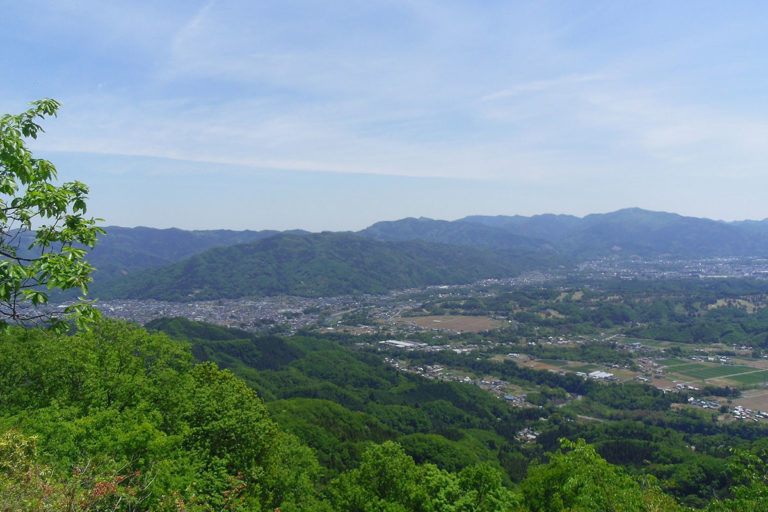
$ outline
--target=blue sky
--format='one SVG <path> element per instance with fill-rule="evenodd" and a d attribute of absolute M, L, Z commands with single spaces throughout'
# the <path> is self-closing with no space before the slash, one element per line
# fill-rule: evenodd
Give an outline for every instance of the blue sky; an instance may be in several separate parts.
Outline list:
<path fill-rule="evenodd" d="M 36 153 L 54 161 L 63 179 L 79 179 L 91 185 L 91 213 L 114 225 L 196 228 L 345 230 L 361 228 L 376 221 L 413 216 L 453 219 L 473 214 L 595 213 L 633 206 L 726 220 L 768 218 L 768 58 L 767 3 L 608 1 L 604 2 L 375 0 L 340 2 L 294 1 L 13 1 L 1 0 L 3 16 L 0 20 L 0 112 L 19 112 L 33 99 L 50 96 L 64 103 L 58 119 L 45 121 L 46 134 L 32 145 Z"/>

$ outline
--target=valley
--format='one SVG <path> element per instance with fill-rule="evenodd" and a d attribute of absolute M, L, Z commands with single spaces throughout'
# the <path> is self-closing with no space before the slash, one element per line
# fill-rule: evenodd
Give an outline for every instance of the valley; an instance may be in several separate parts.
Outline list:
<path fill-rule="evenodd" d="M 211 364 L 233 375 L 259 397 L 279 429 L 301 441 L 316 459 L 323 500 L 364 464 L 369 452 L 394 445 L 408 461 L 455 475 L 485 467 L 499 477 L 499 489 L 526 489 L 539 469 L 556 461 L 570 441 L 585 442 L 599 460 L 632 479 L 657 478 L 659 491 L 680 505 L 701 509 L 731 494 L 730 449 L 758 450 L 768 431 L 768 259 L 742 254 L 737 246 L 725 251 L 711 238 L 698 258 L 685 257 L 685 250 L 657 252 L 653 236 L 631 249 L 609 229 L 596 250 L 579 248 L 572 230 L 569 243 L 504 235 L 494 226 L 422 219 L 379 225 L 364 233 L 258 233 L 256 241 L 208 248 L 194 254 L 176 252 L 175 261 L 130 270 L 107 264 L 111 273 L 92 283 L 96 309 L 105 317 L 129 323 L 103 322 L 102 330 L 147 329 L 150 337 L 162 334 L 180 343 L 199 367 Z M 150 234 L 153 243 L 141 244 L 148 262 L 171 254 L 158 232 L 118 232 L 131 241 Z M 638 241 L 651 212 L 616 212 Z M 174 242 L 189 251 L 195 244 L 186 232 L 174 232 Z M 69 298 L 62 296 L 50 308 L 65 309 Z M 677 223 L 678 217 L 659 214 L 663 221 Z M 588 239 L 596 241 L 593 218 Z M 216 234 L 236 241 L 241 234 Z"/>
<path fill-rule="evenodd" d="M 300 333 L 343 336 L 359 350 L 383 353 L 394 368 L 430 379 L 472 383 L 500 397 L 520 395 L 521 387 L 503 381 L 499 375 L 478 373 L 462 366 L 430 364 L 429 354 L 442 351 L 480 356 L 501 363 L 508 361 L 531 369 L 617 383 L 630 382 L 650 385 L 666 393 L 689 395 L 690 401 L 679 406 L 718 409 L 717 421 L 765 420 L 759 411 L 768 411 L 768 395 L 757 392 L 768 384 L 768 356 L 751 342 L 732 337 L 732 343 L 695 339 L 672 341 L 661 335 L 645 338 L 637 336 L 652 318 L 636 318 L 635 311 L 661 306 L 684 312 L 681 321 L 706 324 L 698 319 L 708 316 L 715 317 L 728 310 L 764 317 L 766 297 L 752 293 L 751 285 L 761 287 L 761 281 L 752 281 L 743 296 L 730 290 L 714 296 L 733 279 L 753 279 L 764 275 L 763 260 L 722 259 L 702 261 L 657 261 L 652 263 L 590 262 L 574 272 L 527 273 L 517 278 L 483 280 L 467 285 L 444 285 L 395 291 L 380 295 L 321 297 L 280 296 L 248 299 L 220 299 L 215 301 L 169 302 L 154 300 L 106 300 L 97 306 L 107 316 L 145 323 L 157 318 L 180 317 L 249 331 L 291 336 Z M 714 397 L 700 392 L 704 387 L 734 389 L 734 396 Z M 616 292 L 629 279 L 638 290 L 626 296 Z M 419 352 L 418 363 L 411 363 L 402 352 Z M 653 281 L 646 272 L 655 266 L 659 273 Z M 663 318 L 655 319 L 654 330 L 663 329 Z M 754 414 L 733 414 L 739 408 L 754 410 Z M 695 309 L 690 309 L 697 293 L 701 294 Z M 401 345 L 384 343 L 391 339 L 405 341 Z M 677 285 L 676 295 L 663 290 Z M 602 316 L 584 319 L 585 312 Z M 534 405 L 515 398 L 517 405 Z M 638 279 L 652 289 L 645 292 Z M 656 281 L 662 290 L 652 291 Z M 537 385 L 526 391 L 539 392 Z M 735 390 L 744 390 L 741 398 Z"/>

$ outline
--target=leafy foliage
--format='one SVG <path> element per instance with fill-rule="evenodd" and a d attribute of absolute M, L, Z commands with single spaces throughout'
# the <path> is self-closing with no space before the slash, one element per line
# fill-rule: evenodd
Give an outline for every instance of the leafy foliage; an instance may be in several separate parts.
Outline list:
<path fill-rule="evenodd" d="M 116 322 L 101 322 L 88 332 L 61 340 L 58 336 L 38 331 L 14 330 L 0 337 L 0 388 L 14 391 L 3 395 L 0 404 L 0 429 L 17 428 L 26 435 L 37 435 L 40 451 L 53 457 L 50 470 L 54 480 L 67 480 L 66 475 L 85 461 L 107 458 L 106 473 L 127 478 L 136 472 L 150 476 L 152 492 L 137 509 L 156 511 L 180 500 L 192 510 L 220 509 L 227 505 L 235 487 L 240 505 L 248 510 L 303 503 L 314 498 L 313 482 L 319 469 L 312 453 L 292 436 L 280 431 L 270 418 L 260 398 L 240 380 L 210 363 L 194 367 L 188 347 L 165 336 Z"/>
<path fill-rule="evenodd" d="M 359 467 L 341 475 L 331 483 L 326 492 L 335 509 L 355 512 L 392 511 L 425 511 L 436 510 L 448 512 L 457 511 L 511 511 L 519 509 L 517 497 L 501 485 L 501 479 L 497 471 L 487 466 L 477 466 L 469 467 L 458 474 L 440 470 L 429 464 L 418 466 L 396 443 L 386 442 L 369 449 L 364 453 Z"/>
<path fill-rule="evenodd" d="M 580 440 L 574 443 L 563 439 L 562 449 L 552 455 L 550 462 L 530 469 L 529 476 L 521 486 L 524 502 L 529 510 L 555 512 L 566 510 L 587 512 L 597 510 L 622 512 L 643 511 L 673 511 L 681 509 L 672 499 L 664 495 L 654 481 L 646 479 L 642 486 L 618 467 L 609 464 L 596 453 L 594 448 Z"/>
<path fill-rule="evenodd" d="M 49 301 L 48 290 L 55 288 L 63 290 L 77 288 L 86 295 L 93 268 L 84 258 L 87 251 L 82 247 L 93 247 L 99 234 L 104 232 L 95 225 L 96 219 L 85 217 L 88 187 L 79 181 L 68 182 L 58 186 L 54 184 L 57 174 L 54 165 L 47 160 L 34 158 L 24 142 L 28 138 L 36 139 L 43 130 L 37 121 L 47 116 L 55 116 L 60 104 L 54 100 L 45 99 L 33 102 L 31 108 L 18 115 L 2 115 L 0 122 L 0 315 L 17 322 L 49 318 L 47 314 L 38 311 L 34 308 Z M 98 317 L 98 312 L 82 301 L 67 308 L 66 313 L 77 321 L 81 328 Z M 53 324 L 63 329 L 62 319 Z"/>
<path fill-rule="evenodd" d="M 355 353 L 321 339 L 302 337 L 284 340 L 285 346 L 299 349 L 296 358 L 276 361 L 272 368 L 254 371 L 248 376 L 280 399 L 265 405 L 245 382 L 210 362 L 195 364 L 188 344 L 120 322 L 98 322 L 91 331 L 64 337 L 50 332 L 14 328 L 0 335 L 0 389 L 0 444 L 0 510 L 275 510 L 516 511 L 606 510 L 673 511 L 684 509 L 661 489 L 673 484 L 685 494 L 695 491 L 684 486 L 708 487 L 721 498 L 694 503 L 711 511 L 760 510 L 766 497 L 764 441 L 756 441 L 751 452 L 737 451 L 721 484 L 723 460 L 694 454 L 686 445 L 687 431 L 706 425 L 705 417 L 669 428 L 635 420 L 578 426 L 551 410 L 533 409 L 535 415 L 547 414 L 550 427 L 536 443 L 546 447 L 558 431 L 575 438 L 582 434 L 591 442 L 556 442 L 560 449 L 550 455 L 537 452 L 545 462 L 529 466 L 527 477 L 519 471 L 526 458 L 510 440 L 525 418 L 478 388 L 454 383 L 432 383 L 396 373 L 367 354 Z M 240 339 L 242 332 L 200 324 L 170 321 L 163 324 L 181 333 L 196 333 L 195 345 L 226 343 L 260 343 L 259 337 Z M 599 402 L 614 402 L 629 413 L 654 396 L 640 386 L 614 396 L 607 392 L 615 386 L 600 386 L 590 391 Z M 304 396 L 325 382 L 350 402 L 347 406 Z M 666 483 L 638 469 L 647 466 L 662 475 Z M 509 485 L 513 469 L 519 475 L 517 491 Z M 607 463 L 606 459 L 631 463 L 623 468 Z"/>

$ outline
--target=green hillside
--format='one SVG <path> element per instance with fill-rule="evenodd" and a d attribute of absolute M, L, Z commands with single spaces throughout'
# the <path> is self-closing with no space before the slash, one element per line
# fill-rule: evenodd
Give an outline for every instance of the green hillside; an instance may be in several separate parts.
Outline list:
<path fill-rule="evenodd" d="M 716 425 L 709 416 L 677 410 L 672 404 L 677 398 L 641 384 L 605 385 L 575 377 L 496 361 L 481 353 L 457 354 L 450 352 L 404 352 L 398 356 L 420 365 L 435 364 L 465 368 L 475 375 L 495 375 L 522 386 L 538 385 L 541 392 L 555 397 L 577 392 L 582 398 L 565 407 L 545 403 L 542 408 L 515 408 L 474 385 L 448 381 L 435 381 L 400 372 L 385 364 L 381 355 L 357 349 L 342 337 L 334 340 L 303 336 L 285 338 L 251 335 L 248 342 L 238 331 L 180 319 L 161 319 L 148 325 L 191 341 L 193 353 L 203 354 L 241 376 L 266 400 L 268 410 L 279 425 L 312 446 L 328 476 L 342 474 L 359 464 L 367 444 L 394 440 L 416 463 L 430 463 L 446 471 L 459 472 L 483 463 L 496 470 L 507 486 L 519 481 L 523 486 L 534 470 L 536 460 L 547 460 L 547 452 L 557 451 L 561 438 L 583 438 L 593 445 L 600 456 L 639 478 L 661 480 L 661 488 L 695 509 L 705 508 L 712 495 L 725 496 L 732 484 L 726 464 L 727 451 L 706 448 L 725 439 L 734 447 L 760 446 L 766 428 L 758 425 Z M 278 364 L 268 354 L 262 366 L 270 369 L 257 370 L 240 358 L 252 359 L 268 345 L 283 362 Z M 517 433 L 526 428 L 540 432 L 535 443 L 520 443 Z M 579 415 L 595 416 L 607 419 L 593 422 L 574 421 Z M 211 341 L 200 337 L 210 329 Z M 691 451 L 691 442 L 702 450 Z M 228 331 L 233 339 L 222 341 Z"/>
<path fill-rule="evenodd" d="M 431 382 L 395 372 L 373 354 L 355 353 L 332 341 L 315 338 L 259 338 L 237 331 L 180 320 L 164 320 L 153 325 L 192 339 L 192 345 L 121 322 L 100 322 L 89 332 L 66 336 L 12 327 L 0 336 L 0 510 L 141 511 L 335 511 L 534 512 L 576 510 L 656 511 L 667 512 L 688 510 L 661 489 L 672 481 L 681 489 L 712 484 L 705 471 L 725 471 L 724 494 L 707 498 L 694 510 L 721 511 L 764 510 L 766 502 L 764 443 L 692 466 L 683 462 L 694 455 L 673 429 L 648 428 L 635 421 L 595 424 L 584 431 L 595 444 L 557 440 L 577 427 L 553 429 L 541 442 L 552 451 L 524 454 L 532 446 L 509 441 L 509 427 L 543 420 L 509 409 L 504 403 L 471 385 Z M 246 380 L 269 398 L 266 404 L 246 382 L 210 362 L 195 363 L 192 353 L 213 357 L 242 365 L 232 370 L 252 369 Z M 668 461 L 659 471 L 681 466 L 688 472 L 669 475 L 663 482 L 638 469 L 656 456 Z M 606 450 L 618 458 L 634 455 L 636 467 L 610 465 L 597 451 Z M 609 386 L 598 386 L 600 402 L 609 403 Z M 257 370 L 240 360 L 239 354 L 265 369 Z M 556 423 L 557 415 L 548 410 L 548 421 Z"/>
<path fill-rule="evenodd" d="M 314 337 L 296 337 L 285 339 L 272 336 L 259 336 L 179 318 L 158 320 L 148 323 L 147 328 L 160 330 L 191 344 L 192 353 L 201 361 L 210 360 L 240 376 L 268 402 L 268 407 L 284 428 L 298 435 L 317 451 L 320 461 L 330 470 L 336 472 L 353 467 L 367 442 L 394 440 L 403 443 L 409 453 L 422 462 L 432 462 L 443 468 L 457 471 L 472 463 L 487 461 L 503 472 L 501 463 L 516 460 L 515 478 L 521 478 L 525 458 L 514 445 L 495 432 L 498 421 L 504 421 L 505 431 L 524 427 L 525 418 L 475 386 L 450 382 L 436 383 L 398 372 L 383 363 L 379 356 L 349 350 L 336 343 Z"/>
<path fill-rule="evenodd" d="M 93 285 L 93 296 L 105 298 L 151 298 L 169 300 L 197 300 L 285 294 L 305 296 L 327 296 L 362 293 L 382 293 L 389 290 L 429 285 L 465 283 L 483 278 L 515 275 L 523 270 L 547 264 L 549 260 L 538 258 L 535 254 L 511 255 L 468 247 L 426 243 L 421 241 L 381 242 L 349 234 L 335 233 L 305 235 L 279 235 L 251 243 L 210 250 L 177 263 L 130 275 L 108 286 Z"/>

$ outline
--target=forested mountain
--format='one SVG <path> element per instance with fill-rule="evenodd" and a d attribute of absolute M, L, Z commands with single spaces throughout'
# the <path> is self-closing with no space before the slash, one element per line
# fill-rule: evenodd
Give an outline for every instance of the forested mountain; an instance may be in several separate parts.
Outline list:
<path fill-rule="evenodd" d="M 529 217 L 516 215 L 512 216 L 468 216 L 455 222 L 466 222 L 488 226 L 498 230 L 547 241 L 551 243 L 560 240 L 577 229 L 582 219 L 569 215 L 542 214 Z"/>
<path fill-rule="evenodd" d="M 498 250 L 511 251 L 520 253 L 537 251 L 546 252 L 553 252 L 552 247 L 546 241 L 516 234 L 512 232 L 470 222 L 436 220 L 423 218 L 410 218 L 389 222 L 379 222 L 357 233 L 360 235 L 384 241 L 422 240 L 430 242 L 479 247 Z"/>
<path fill-rule="evenodd" d="M 105 228 L 106 234 L 100 237 L 97 246 L 89 252 L 88 259 L 98 270 L 98 280 L 103 281 L 112 279 L 131 272 L 175 262 L 214 247 L 227 246 L 249 242 L 269 237 L 280 232 L 272 230 L 255 231 L 211 230 L 198 230 L 188 231 L 174 228 L 170 229 L 159 229 L 144 227 L 129 228 L 110 226 Z M 302 231 L 291 231 L 298 234 Z"/>
<path fill-rule="evenodd" d="M 471 222 L 504 232 L 548 241 L 561 252 L 576 258 L 583 258 L 618 254 L 627 256 L 636 255 L 649 257 L 666 256 L 689 258 L 728 256 L 759 256 L 768 254 L 768 223 L 751 221 L 739 222 L 724 222 L 632 208 L 609 213 L 588 215 L 582 218 L 563 215 L 538 215 L 530 217 L 494 217 L 472 216 L 454 222 Z"/>
<path fill-rule="evenodd" d="M 742 256 L 760 256 L 768 254 L 768 222 L 760 221 L 723 222 L 668 213 L 629 208 L 610 213 L 588 215 L 582 218 L 568 215 L 504 216 L 470 216 L 452 222 L 420 218 L 376 223 L 358 233 L 382 240 L 422 240 L 495 249 L 552 251 L 575 261 L 611 255 L 627 256 L 692 258 Z"/>
<path fill-rule="evenodd" d="M 383 363 L 382 356 L 352 348 L 348 340 L 309 335 L 287 338 L 254 335 L 246 332 L 177 318 L 152 321 L 148 326 L 190 343 L 193 355 L 200 361 L 210 360 L 244 378 L 264 399 L 271 416 L 281 427 L 312 447 L 329 478 L 341 478 L 363 461 L 368 443 L 396 442 L 417 464 L 434 464 L 443 471 L 466 472 L 480 464 L 500 475 L 505 486 L 519 482 L 520 504 L 509 501 L 503 504 L 519 511 L 611 510 L 598 503 L 606 498 L 616 510 L 681 510 L 676 503 L 654 486 L 654 475 L 663 480 L 661 487 L 689 505 L 704 509 L 714 496 L 726 496 L 739 479 L 731 480 L 725 461 L 728 451 L 710 450 L 703 454 L 690 449 L 690 442 L 707 447 L 707 436 L 720 439 L 728 435 L 731 443 L 744 447 L 752 438 L 756 450 L 763 446 L 760 426 L 713 425 L 709 418 L 673 408 L 672 402 L 686 399 L 663 394 L 653 387 L 636 384 L 606 385 L 571 376 L 524 368 L 512 362 L 501 363 L 481 354 L 430 353 L 403 353 L 399 356 L 426 364 L 442 363 L 471 367 L 482 375 L 503 373 L 512 382 L 539 382 L 549 389 L 580 393 L 579 408 L 612 417 L 614 421 L 577 425 L 563 408 L 515 409 L 473 385 L 446 381 L 432 381 L 396 370 Z M 557 452 L 562 437 L 584 438 L 595 448 L 579 443 L 565 443 L 569 457 L 554 453 L 548 465 L 538 466 L 531 461 L 550 458 L 545 452 Z M 535 444 L 518 443 L 518 430 L 533 426 L 542 432 Z M 592 495 L 594 501 L 580 508 L 575 506 L 594 483 L 611 497 Z M 707 510 L 735 510 L 739 506 L 728 500 L 712 502 Z M 560 485 L 584 478 L 574 489 L 558 496 Z M 645 481 L 647 496 L 640 497 L 633 481 Z M 602 457 L 627 469 L 633 478 L 618 468 L 605 463 Z M 741 504 L 756 506 L 756 493 Z M 591 481 L 592 470 L 599 481 Z"/>
<path fill-rule="evenodd" d="M 332 341 L 308 336 L 285 338 L 259 335 L 179 318 L 154 320 L 146 328 L 160 330 L 177 339 L 190 342 L 192 352 L 199 361 L 213 361 L 241 377 L 265 399 L 272 414 L 284 428 L 305 440 L 318 454 L 320 462 L 333 474 L 350 469 L 355 465 L 366 442 L 396 440 L 419 462 L 431 462 L 443 469 L 458 471 L 469 465 L 482 462 L 491 463 L 509 479 L 509 474 L 517 481 L 525 475 L 526 459 L 514 439 L 514 433 L 525 425 L 530 413 L 516 413 L 490 394 L 473 385 L 448 382 L 433 382 L 397 371 L 384 363 L 381 357 L 349 350 Z"/>
<path fill-rule="evenodd" d="M 747 221 L 725 222 L 633 208 L 608 213 L 588 215 L 582 218 L 569 215 L 501 216 L 470 216 L 454 221 L 414 218 L 378 222 L 354 234 L 381 241 L 398 241 L 421 240 L 426 242 L 476 247 L 520 255 L 559 255 L 563 258 L 579 259 L 608 255 L 672 256 L 679 257 L 752 256 L 768 254 L 768 221 Z M 103 281 L 133 271 L 176 262 L 214 247 L 225 247 L 264 239 L 279 234 L 308 234 L 300 229 L 283 232 L 271 230 L 254 231 L 208 230 L 189 231 L 170 229 L 107 227 L 96 248 L 89 253 L 89 259 L 100 271 L 99 280 Z"/>
<path fill-rule="evenodd" d="M 565 238 L 561 243 L 565 250 L 578 255 L 596 255 L 619 251 L 623 253 L 650 256 L 666 255 L 689 258 L 723 256 L 755 256 L 768 251 L 768 246 L 762 245 L 736 226 L 727 223 L 660 212 L 654 212 L 638 209 L 628 209 L 606 214 L 587 215 L 580 230 Z"/>
<path fill-rule="evenodd" d="M 464 283 L 483 278 L 511 276 L 525 270 L 544 270 L 605 256 L 632 257 L 666 257 L 692 259 L 718 257 L 768 257 L 768 221 L 723 222 L 633 208 L 581 218 L 565 215 L 510 216 L 473 216 L 454 221 L 411 218 L 377 223 L 357 233 L 323 233 L 259 231 L 192 231 L 110 227 L 88 257 L 98 270 L 92 294 L 105 298 L 148 298 L 188 300 L 288 294 L 310 296 L 384 292 L 393 289 L 428 285 Z"/>
<path fill-rule="evenodd" d="M 526 269 L 536 268 L 555 262 L 532 253 L 514 254 L 494 252 L 471 247 L 427 243 L 422 241 L 382 242 L 351 234 L 337 233 L 322 233 L 305 235 L 279 235 L 251 243 L 212 249 L 177 263 L 126 276 L 109 286 L 94 286 L 94 295 L 106 298 L 152 298 L 170 300 L 208 299 L 285 294 L 308 296 L 337 295 L 355 293 L 382 293 L 389 290 L 429 285 L 465 283 L 484 278 L 514 275 Z"/>

